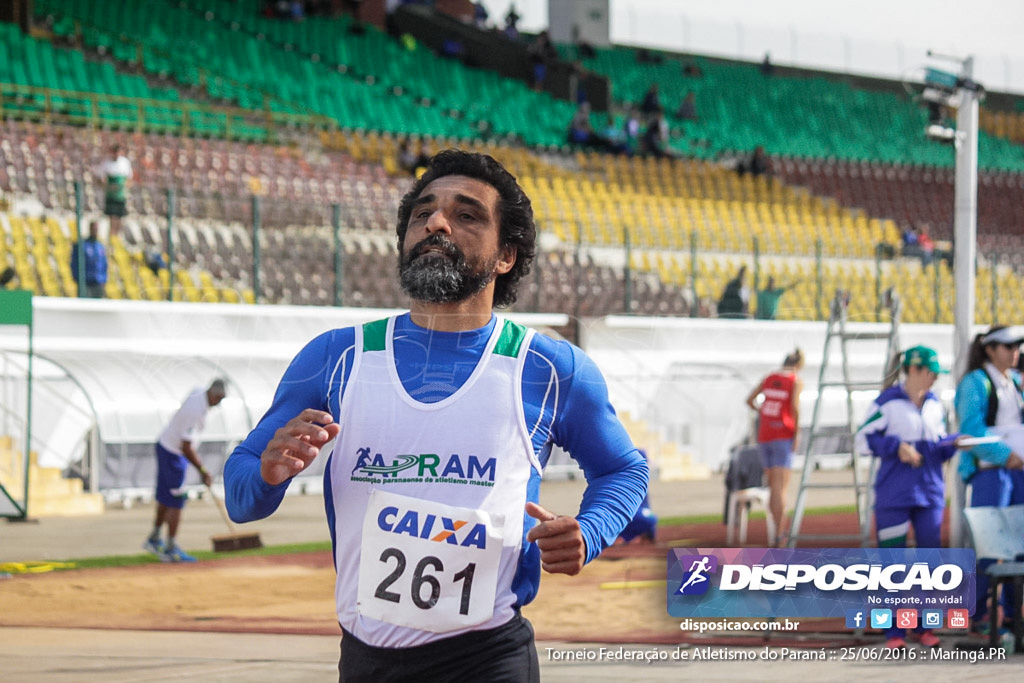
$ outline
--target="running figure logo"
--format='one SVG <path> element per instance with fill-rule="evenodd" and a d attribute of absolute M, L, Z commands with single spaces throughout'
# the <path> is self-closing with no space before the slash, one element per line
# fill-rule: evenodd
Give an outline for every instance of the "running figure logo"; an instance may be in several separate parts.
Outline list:
<path fill-rule="evenodd" d="M 710 586 L 709 575 L 717 571 L 718 557 L 711 555 L 692 555 L 679 558 L 680 566 L 687 568 L 683 577 L 683 581 L 676 594 L 682 595 L 704 595 Z"/>

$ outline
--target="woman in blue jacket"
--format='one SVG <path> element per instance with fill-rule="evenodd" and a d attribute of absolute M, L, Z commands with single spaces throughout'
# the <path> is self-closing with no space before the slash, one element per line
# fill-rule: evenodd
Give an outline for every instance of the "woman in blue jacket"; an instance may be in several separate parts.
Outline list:
<path fill-rule="evenodd" d="M 1024 449 L 1020 444 L 1024 443 L 1024 398 L 1020 373 L 1016 369 L 1020 356 L 1020 347 L 1024 339 L 1024 329 L 1017 327 L 994 326 L 988 332 L 976 335 L 971 347 L 967 371 L 957 389 L 955 403 L 961 434 L 972 437 L 1001 436 L 1002 441 L 977 446 L 961 455 L 959 475 L 972 489 L 970 505 L 1003 507 L 1024 503 Z M 986 622 L 989 582 L 984 570 L 995 560 L 979 558 L 976 582 L 977 605 L 974 619 L 977 624 Z M 1003 608 L 1008 611 L 1012 595 L 1007 587 L 1002 597 Z"/>
<path fill-rule="evenodd" d="M 867 419 L 857 432 L 858 452 L 870 452 L 880 460 L 875 480 L 875 507 L 876 531 L 879 547 L 906 547 L 909 529 L 913 526 L 917 548 L 937 548 L 941 546 L 940 531 L 945 504 L 943 466 L 956 452 L 956 440 L 947 436 L 945 410 L 940 400 L 930 390 L 941 371 L 936 352 L 926 346 L 914 346 L 903 353 L 902 366 L 906 380 L 883 391 L 870 407 Z M 888 649 L 906 647 L 906 630 L 894 623 L 886 632 Z M 928 647 L 938 647 L 939 639 L 930 631 L 918 626 L 915 635 L 919 643 Z"/>

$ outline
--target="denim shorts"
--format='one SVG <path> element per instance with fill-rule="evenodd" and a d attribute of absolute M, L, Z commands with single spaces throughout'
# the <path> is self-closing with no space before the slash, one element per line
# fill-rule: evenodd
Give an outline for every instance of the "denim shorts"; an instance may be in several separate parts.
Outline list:
<path fill-rule="evenodd" d="M 777 439 L 760 443 L 758 445 L 759 454 L 761 458 L 762 466 L 766 469 L 774 467 L 781 467 L 790 468 L 792 464 L 793 452 L 793 439 Z"/>

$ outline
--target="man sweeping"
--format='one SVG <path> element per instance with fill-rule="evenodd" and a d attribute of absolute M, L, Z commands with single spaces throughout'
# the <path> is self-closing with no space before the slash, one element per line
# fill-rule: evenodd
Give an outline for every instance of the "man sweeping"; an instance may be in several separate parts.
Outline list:
<path fill-rule="evenodd" d="M 221 402 L 226 394 L 224 381 L 217 379 L 206 389 L 198 388 L 188 396 L 163 431 L 155 447 L 157 462 L 156 500 L 157 506 L 154 528 L 142 547 L 157 555 L 163 562 L 196 562 L 195 558 L 187 554 L 177 545 L 176 538 L 182 511 L 187 498 L 183 487 L 188 462 L 198 470 L 204 484 L 209 487 L 212 483 L 212 476 L 203 466 L 196 452 L 198 434 L 203 428 L 208 410 Z M 167 537 L 166 542 L 160 538 L 161 527 L 167 524 Z"/>

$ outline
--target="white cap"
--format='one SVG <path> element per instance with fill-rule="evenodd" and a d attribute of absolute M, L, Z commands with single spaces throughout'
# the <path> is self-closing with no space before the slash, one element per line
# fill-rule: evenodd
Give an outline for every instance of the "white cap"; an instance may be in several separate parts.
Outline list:
<path fill-rule="evenodd" d="M 1019 345 L 1024 343 L 1024 327 L 1018 326 L 1008 326 L 983 336 L 981 341 L 983 345 L 995 344 L 996 343 L 1008 345 Z"/>

